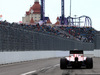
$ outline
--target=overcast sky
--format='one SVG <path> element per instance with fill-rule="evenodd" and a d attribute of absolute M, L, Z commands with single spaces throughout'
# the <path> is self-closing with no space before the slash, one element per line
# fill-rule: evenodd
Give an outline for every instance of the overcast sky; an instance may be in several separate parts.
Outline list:
<path fill-rule="evenodd" d="M 21 21 L 23 16 L 25 16 L 25 12 L 29 10 L 30 6 L 32 6 L 34 4 L 34 0 L 0 0 L 0 16 L 2 13 L 3 17 L 3 18 L 1 19 L 6 20 L 9 22 L 17 22 Z M 77 17 L 84 15 L 85 15 L 89 16 L 92 20 L 92 24 L 95 29 L 100 30 L 100 0 L 72 0 L 72 15 L 74 18 L 74 15 L 77 15 Z M 55 23 L 56 21 L 57 16 L 60 16 L 61 14 L 61 0 L 45 0 L 45 15 L 50 17 L 50 21 L 51 19 L 52 23 Z M 66 17 L 69 16 L 69 15 L 70 11 L 69 13 L 70 0 L 65 0 L 65 15 Z"/>

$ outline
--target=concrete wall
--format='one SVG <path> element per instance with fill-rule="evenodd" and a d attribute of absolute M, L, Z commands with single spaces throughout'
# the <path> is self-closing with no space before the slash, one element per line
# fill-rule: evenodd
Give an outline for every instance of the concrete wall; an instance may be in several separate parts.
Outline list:
<path fill-rule="evenodd" d="M 86 43 L 79 41 L 78 41 L 71 39 L 64 38 L 57 35 L 53 35 L 53 34 L 51 35 L 47 33 L 36 32 L 28 30 L 22 29 L 19 27 L 20 28 L 16 28 L 8 26 L 1 25 L 0 30 L 0 50 L 3 51 L 14 51 L 18 50 L 16 51 L 35 50 L 65 50 L 78 49 L 89 50 L 93 50 L 94 48 L 94 44 L 92 43 Z"/>
<path fill-rule="evenodd" d="M 59 57 L 68 56 L 69 52 L 67 51 L 17 51 L 19 52 L 15 51 L 10 52 L 12 51 L 8 52 L 0 52 L 0 64 L 12 63 L 17 62 L 26 61 L 38 59 L 50 58 L 55 57 Z"/>
<path fill-rule="evenodd" d="M 0 64 L 12 63 L 16 62 L 27 61 L 39 59 L 49 58 L 58 57 L 62 57 L 69 56 L 69 51 L 68 50 L 64 51 L 57 51 L 51 50 L 53 51 L 47 50 L 49 51 L 11 51 L 13 52 L 10 51 L 6 52 L 8 51 L 4 52 L 0 52 Z M 93 52 L 94 54 L 94 51 L 85 51 L 84 54 L 84 56 L 91 57 L 95 56 L 94 55 Z M 99 53 L 95 53 L 96 57 L 99 57 L 97 55 L 100 53 L 100 49 L 99 52 Z M 100 55 L 99 56 L 100 58 Z"/>
<path fill-rule="evenodd" d="M 95 49 L 94 52 L 94 57 L 100 57 L 100 49 Z"/>

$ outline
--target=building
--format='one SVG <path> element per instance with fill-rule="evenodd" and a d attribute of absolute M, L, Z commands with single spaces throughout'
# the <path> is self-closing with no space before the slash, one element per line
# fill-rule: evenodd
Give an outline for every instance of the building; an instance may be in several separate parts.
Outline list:
<path fill-rule="evenodd" d="M 38 22 L 39 22 L 39 21 L 41 17 L 41 5 L 39 4 L 39 0 L 35 0 L 33 5 L 34 6 L 30 7 L 29 11 L 26 11 L 25 17 L 22 17 L 22 22 L 25 23 L 34 23 L 34 24 Z"/>
<path fill-rule="evenodd" d="M 39 4 L 39 0 L 35 0 L 33 5 L 34 6 L 30 7 L 29 11 L 26 11 L 25 17 L 22 17 L 22 22 L 28 24 L 35 24 L 39 22 L 41 18 L 41 5 Z M 45 17 L 45 21 L 46 23 L 44 24 L 48 25 L 52 25 L 52 24 L 49 17 Z"/>

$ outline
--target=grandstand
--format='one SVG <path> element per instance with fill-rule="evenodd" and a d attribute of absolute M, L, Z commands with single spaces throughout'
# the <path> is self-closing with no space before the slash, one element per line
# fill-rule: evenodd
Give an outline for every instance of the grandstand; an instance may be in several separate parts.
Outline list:
<path fill-rule="evenodd" d="M 80 41 L 87 42 L 92 42 L 93 44 L 94 35 L 96 32 L 97 31 L 90 27 L 78 27 L 74 26 L 70 27 L 64 27 L 62 26 L 58 28 L 60 28 L 60 29 L 65 31 L 66 33 L 71 35 L 75 38 Z"/>
<path fill-rule="evenodd" d="M 10 51 L 8 50 L 12 51 L 16 50 L 18 51 L 22 50 L 20 51 L 31 50 L 63 50 L 76 49 L 93 50 L 94 48 L 94 41 L 95 33 L 97 33 L 97 31 L 92 28 L 88 27 L 83 28 L 75 27 L 71 26 L 73 27 L 54 26 L 46 25 L 43 24 L 43 25 L 36 24 L 36 25 L 17 24 L 18 23 L 10 23 L 6 21 L 0 21 L 0 50 L 3 51 Z M 81 33 L 76 33 L 79 32 Z M 80 38 L 78 37 L 81 36 Z M 92 38 L 89 38 L 90 37 Z M 86 39 L 88 40 L 85 40 Z"/>

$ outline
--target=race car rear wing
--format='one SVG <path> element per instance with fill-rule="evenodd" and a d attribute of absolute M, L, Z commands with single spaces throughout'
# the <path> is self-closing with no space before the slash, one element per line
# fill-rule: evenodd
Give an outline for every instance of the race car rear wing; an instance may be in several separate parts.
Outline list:
<path fill-rule="evenodd" d="M 70 50 L 70 54 L 83 54 L 83 50 Z"/>

